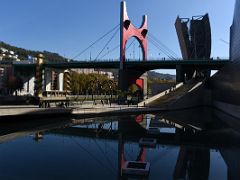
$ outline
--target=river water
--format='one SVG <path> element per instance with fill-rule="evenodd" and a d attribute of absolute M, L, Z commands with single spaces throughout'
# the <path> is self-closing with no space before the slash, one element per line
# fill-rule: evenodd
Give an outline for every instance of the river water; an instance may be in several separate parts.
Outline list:
<path fill-rule="evenodd" d="M 2 124 L 0 130 L 0 179 L 13 180 L 74 179 L 149 179 L 153 180 L 158 179 L 166 180 L 171 179 L 240 179 L 240 135 L 236 129 L 231 128 L 230 123 L 224 119 L 220 119 L 223 115 L 210 109 L 202 108 L 188 110 L 171 112 L 162 114 L 153 114 L 133 116 L 104 117 L 85 119 L 66 119 L 34 120 L 27 122 L 20 122 L 16 123 Z M 150 168 L 149 175 L 145 177 L 124 175 L 122 169 L 127 161 L 136 161 L 142 163 L 146 162 L 150 163 Z M 157 140 L 157 145 L 153 148 L 143 147 L 139 145 L 139 139 L 144 138 L 153 138 Z M 152 127 L 155 131 L 149 131 Z"/>

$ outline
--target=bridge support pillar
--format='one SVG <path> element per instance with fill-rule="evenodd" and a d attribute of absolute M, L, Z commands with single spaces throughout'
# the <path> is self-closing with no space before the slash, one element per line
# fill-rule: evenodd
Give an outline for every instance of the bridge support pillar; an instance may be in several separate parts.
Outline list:
<path fill-rule="evenodd" d="M 42 94 L 45 88 L 45 78 L 44 61 L 44 56 L 41 54 L 39 54 L 37 60 L 36 68 L 35 81 L 35 95 L 38 96 L 42 96 Z"/>
<path fill-rule="evenodd" d="M 47 91 L 51 90 L 51 79 L 52 75 L 51 77 L 52 73 L 52 70 L 48 68 L 45 68 L 45 89 L 43 90 Z"/>
<path fill-rule="evenodd" d="M 119 70 L 118 81 L 118 85 L 120 90 L 123 91 L 128 91 L 128 85 L 127 80 L 128 76 L 126 72 L 126 70 L 119 69 L 121 70 Z"/>
<path fill-rule="evenodd" d="M 63 87 L 64 91 L 69 92 L 71 91 L 71 75 L 69 70 L 65 70 L 64 73 L 64 82 Z"/>
<path fill-rule="evenodd" d="M 144 73 L 140 78 L 143 79 L 143 98 L 146 99 L 148 98 L 148 73 Z"/>
<path fill-rule="evenodd" d="M 176 81 L 177 83 L 184 82 L 185 81 L 185 77 L 184 73 L 183 68 L 181 65 L 177 65 L 176 68 Z"/>
<path fill-rule="evenodd" d="M 176 68 L 176 82 L 184 82 L 192 79 L 193 78 L 209 78 L 211 73 L 211 70 L 205 69 L 193 69 L 189 67 L 186 67 L 181 65 L 177 65 Z"/>
<path fill-rule="evenodd" d="M 61 71 L 58 75 L 58 89 L 59 91 L 63 91 L 64 87 L 64 73 L 62 72 Z"/>
<path fill-rule="evenodd" d="M 183 65 L 177 65 L 176 68 L 176 81 L 179 82 L 184 82 L 189 80 L 195 77 L 196 75 L 195 76 L 195 72 L 192 68 L 181 66 Z"/>

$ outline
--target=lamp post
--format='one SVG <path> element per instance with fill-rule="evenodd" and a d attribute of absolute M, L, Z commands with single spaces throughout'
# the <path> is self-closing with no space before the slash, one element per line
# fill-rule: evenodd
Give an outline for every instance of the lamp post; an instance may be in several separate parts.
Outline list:
<path fill-rule="evenodd" d="M 137 46 L 139 47 L 139 62 L 140 60 L 140 55 L 141 45 Z"/>

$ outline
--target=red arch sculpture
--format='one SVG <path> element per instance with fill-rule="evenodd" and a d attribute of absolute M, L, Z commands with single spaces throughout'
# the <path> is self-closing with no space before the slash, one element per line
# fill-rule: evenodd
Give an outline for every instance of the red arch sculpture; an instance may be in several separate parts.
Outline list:
<path fill-rule="evenodd" d="M 145 14 L 143 17 L 143 21 L 141 26 L 138 30 L 136 27 L 135 28 L 129 19 L 128 15 L 127 14 L 126 2 L 122 0 L 121 5 L 121 14 L 120 33 L 120 63 L 121 61 L 120 69 L 123 69 L 123 65 L 126 59 L 125 53 L 127 41 L 132 37 L 134 37 L 137 39 L 141 46 L 143 55 L 143 60 L 146 61 L 147 59 L 147 35 L 148 31 L 147 26 L 147 17 Z"/>

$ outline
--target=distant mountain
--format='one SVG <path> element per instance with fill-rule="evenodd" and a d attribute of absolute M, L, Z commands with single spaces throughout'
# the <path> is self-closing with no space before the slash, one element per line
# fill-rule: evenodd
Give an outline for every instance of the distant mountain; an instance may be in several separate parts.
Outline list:
<path fill-rule="evenodd" d="M 155 82 L 154 80 L 162 80 L 171 81 L 175 81 L 176 79 L 176 75 L 166 74 L 160 73 L 153 71 L 148 71 L 148 78 L 149 80 L 153 80 Z M 116 69 L 100 69 L 98 70 L 112 72 L 114 76 L 116 79 L 117 81 L 118 74 L 118 70 Z"/>
<path fill-rule="evenodd" d="M 164 80 L 176 80 L 176 75 L 166 74 L 160 73 L 153 71 L 149 71 L 148 73 L 148 77 L 152 79 L 159 79 L 157 78 Z"/>
<path fill-rule="evenodd" d="M 21 48 L 14 46 L 8 44 L 4 42 L 0 42 L 0 48 L 3 48 L 9 50 L 7 51 L 12 51 L 16 54 L 14 55 L 18 55 L 18 59 L 23 60 L 27 60 L 29 56 L 36 57 L 39 55 L 37 54 L 43 54 L 46 60 L 53 61 L 61 62 L 63 61 L 67 61 L 67 59 L 63 57 L 56 53 L 46 51 L 40 52 L 42 51 L 37 51 L 27 50 L 23 48 Z"/>

